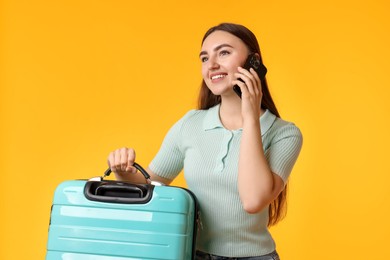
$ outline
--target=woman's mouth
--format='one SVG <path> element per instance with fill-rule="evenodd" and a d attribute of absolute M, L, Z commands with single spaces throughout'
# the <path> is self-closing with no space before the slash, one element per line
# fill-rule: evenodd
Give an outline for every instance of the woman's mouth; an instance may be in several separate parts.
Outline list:
<path fill-rule="evenodd" d="M 225 73 L 221 73 L 219 74 L 214 74 L 210 76 L 211 81 L 212 80 L 217 80 L 225 77 L 228 75 Z"/>

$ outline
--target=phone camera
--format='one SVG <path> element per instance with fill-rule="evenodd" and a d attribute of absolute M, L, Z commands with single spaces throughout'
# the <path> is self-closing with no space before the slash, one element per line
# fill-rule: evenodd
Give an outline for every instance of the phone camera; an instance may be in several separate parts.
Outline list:
<path fill-rule="evenodd" d="M 260 65 L 260 61 L 254 57 L 252 57 L 252 59 L 250 61 L 252 67 L 254 67 L 254 69 L 258 69 Z"/>

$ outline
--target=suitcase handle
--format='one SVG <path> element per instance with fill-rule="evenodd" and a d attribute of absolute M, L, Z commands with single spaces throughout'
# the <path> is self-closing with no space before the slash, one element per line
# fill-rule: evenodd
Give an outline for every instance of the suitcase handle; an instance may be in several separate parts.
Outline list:
<path fill-rule="evenodd" d="M 107 183 L 107 184 L 96 187 L 95 194 L 99 196 L 117 197 L 134 198 L 140 198 L 144 197 L 144 191 L 140 188 L 136 186 L 132 185 L 123 185 L 113 184 Z"/>
<path fill-rule="evenodd" d="M 104 202 L 119 203 L 136 204 L 147 203 L 151 198 L 154 185 L 141 184 L 135 184 L 118 181 L 103 181 L 103 178 L 110 175 L 112 171 L 109 167 L 105 172 L 103 177 L 99 181 L 91 180 L 86 183 L 84 190 L 85 197 L 90 200 Z M 148 184 L 153 184 L 155 183 L 150 181 L 150 176 L 144 168 L 140 165 L 134 162 L 133 166 L 142 173 L 146 180 Z"/>
<path fill-rule="evenodd" d="M 135 184 L 117 181 L 113 181 L 88 181 L 84 188 L 84 194 L 86 198 L 90 200 L 95 201 L 110 203 L 139 204 L 144 204 L 150 201 L 153 193 L 154 185 L 140 184 Z"/>
<path fill-rule="evenodd" d="M 145 178 L 148 183 L 150 183 L 150 176 L 147 172 L 142 166 L 135 162 L 134 162 L 133 166 L 142 173 L 142 174 Z M 112 171 L 111 172 L 111 168 L 108 168 L 105 172 L 103 178 L 110 175 Z"/>

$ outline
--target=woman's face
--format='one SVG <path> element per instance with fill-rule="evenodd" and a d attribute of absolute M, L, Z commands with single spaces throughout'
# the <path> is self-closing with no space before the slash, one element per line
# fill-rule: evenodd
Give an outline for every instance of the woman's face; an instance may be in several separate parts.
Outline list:
<path fill-rule="evenodd" d="M 243 66 L 244 63 L 249 54 L 249 50 L 243 41 L 234 35 L 224 31 L 217 30 L 209 35 L 204 41 L 200 53 L 200 59 L 202 63 L 202 75 L 205 82 L 208 87 L 214 95 L 233 94 L 233 85 L 232 81 L 237 79 L 234 75 L 237 71 L 238 66 Z"/>

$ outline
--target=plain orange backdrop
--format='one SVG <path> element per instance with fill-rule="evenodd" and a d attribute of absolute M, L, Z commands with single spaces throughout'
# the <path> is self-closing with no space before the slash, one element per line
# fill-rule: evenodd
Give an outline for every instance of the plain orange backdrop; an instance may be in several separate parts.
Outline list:
<path fill-rule="evenodd" d="M 0 2 L 0 85 L 0 143 L 1 182 L 0 187 L 0 259 L 43 259 L 45 255 L 51 203 L 55 187 L 64 180 L 86 178 L 102 174 L 106 167 L 106 157 L 110 151 L 123 146 L 136 148 L 138 162 L 146 166 L 153 157 L 169 127 L 187 111 L 196 107 L 196 100 L 201 78 L 198 55 L 202 36 L 209 27 L 225 21 L 245 24 L 258 36 L 264 61 L 269 70 L 267 77 L 272 94 L 283 118 L 296 123 L 304 134 L 304 146 L 290 179 L 288 215 L 284 221 L 271 229 L 281 256 L 284 260 L 373 259 L 390 259 L 388 245 L 390 210 L 390 168 L 388 160 L 389 134 L 390 3 L 383 0 L 361 1 L 352 0 L 240 1 L 162 1 L 86 0 L 82 1 L 4 0 Z M 186 186 L 181 176 L 174 184 Z"/>

